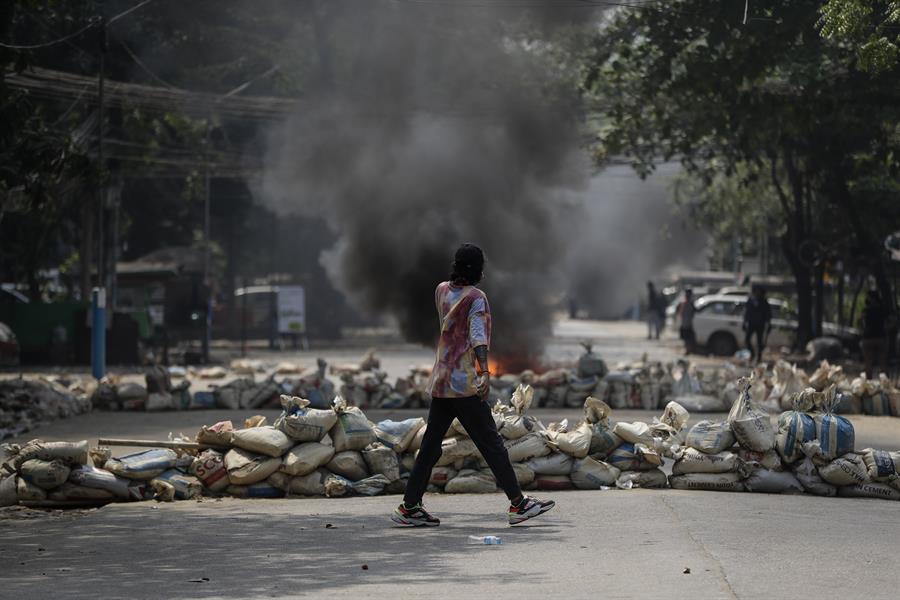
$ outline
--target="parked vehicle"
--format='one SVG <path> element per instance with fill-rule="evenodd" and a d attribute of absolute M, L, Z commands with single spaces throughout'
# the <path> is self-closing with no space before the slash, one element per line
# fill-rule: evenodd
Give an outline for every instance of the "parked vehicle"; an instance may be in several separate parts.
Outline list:
<path fill-rule="evenodd" d="M 20 351 L 17 339 L 11 328 L 0 321 L 0 366 L 15 366 L 19 364 L 20 356 Z"/>

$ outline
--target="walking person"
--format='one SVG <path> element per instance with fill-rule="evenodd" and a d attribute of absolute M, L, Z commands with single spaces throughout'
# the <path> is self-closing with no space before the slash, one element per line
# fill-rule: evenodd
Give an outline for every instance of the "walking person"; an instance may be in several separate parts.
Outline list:
<path fill-rule="evenodd" d="M 648 281 L 647 286 L 648 293 L 647 312 L 648 334 L 647 339 L 659 339 L 665 320 L 665 298 L 661 293 L 657 292 L 653 283 Z"/>
<path fill-rule="evenodd" d="M 487 399 L 490 388 L 490 374 L 488 368 L 488 351 L 491 333 L 491 316 L 486 294 L 476 287 L 483 277 L 484 255 L 479 247 L 465 243 L 455 253 L 450 280 L 439 284 L 434 295 L 441 326 L 435 362 L 429 388 L 432 397 L 425 434 L 408 481 L 403 501 L 392 515 L 393 522 L 405 526 L 437 526 L 441 521 L 427 512 L 422 505 L 422 499 L 434 467 L 441 455 L 441 443 L 454 418 L 459 420 L 489 466 L 496 480 L 509 499 L 508 520 L 510 524 L 517 524 L 546 512 L 554 507 L 554 501 L 543 501 L 523 495 L 501 437 L 498 433 Z"/>
<path fill-rule="evenodd" d="M 887 312 L 881 300 L 881 296 L 877 290 L 869 290 L 866 296 L 865 305 L 860 319 L 862 331 L 860 346 L 863 355 L 866 375 L 870 378 L 876 378 L 878 372 L 884 371 L 887 345 Z"/>
<path fill-rule="evenodd" d="M 742 326 L 745 333 L 745 346 L 750 350 L 752 359 L 757 365 L 761 362 L 763 354 L 771 327 L 771 308 L 768 302 L 765 289 L 759 285 L 753 285 L 745 307 Z M 755 336 L 758 346 L 754 349 L 752 341 Z"/>
<path fill-rule="evenodd" d="M 685 344 L 685 356 L 695 352 L 696 340 L 696 335 L 693 326 L 694 317 L 696 310 L 694 305 L 693 290 L 687 287 L 684 291 L 684 297 L 677 310 L 677 314 L 680 325 L 680 336 Z"/>

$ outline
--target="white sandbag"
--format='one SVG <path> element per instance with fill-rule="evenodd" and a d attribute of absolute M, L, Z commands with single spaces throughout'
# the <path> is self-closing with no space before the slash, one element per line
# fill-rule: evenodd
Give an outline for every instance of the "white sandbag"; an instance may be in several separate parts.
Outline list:
<path fill-rule="evenodd" d="M 547 444 L 545 437 L 538 433 L 531 433 L 516 439 L 506 441 L 504 444 L 506 448 L 511 462 L 523 462 L 535 457 L 545 456 L 551 452 L 551 448 Z"/>
<path fill-rule="evenodd" d="M 202 494 L 203 487 L 199 479 L 193 476 L 184 474 L 176 469 L 171 469 L 162 473 L 151 481 L 151 485 L 157 481 L 163 481 L 171 485 L 175 491 L 175 498 L 179 500 L 184 500 L 191 499 Z"/>
<path fill-rule="evenodd" d="M 536 476 L 533 470 L 529 468 L 526 464 L 520 463 L 514 463 L 512 464 L 519 486 L 526 486 L 532 483 Z"/>
<path fill-rule="evenodd" d="M 338 417 L 334 410 L 309 408 L 310 401 L 296 396 L 281 395 L 280 399 L 283 412 L 274 423 L 275 427 L 297 442 L 320 441 L 336 424 Z"/>
<path fill-rule="evenodd" d="M 702 420 L 695 424 L 689 431 L 686 437 L 685 445 L 708 454 L 717 454 L 731 448 L 735 443 L 735 439 L 730 424 L 726 421 L 720 421 L 716 422 L 707 420 Z"/>
<path fill-rule="evenodd" d="M 536 457 L 531 459 L 525 463 L 536 475 L 568 475 L 572 470 L 574 461 L 571 456 L 560 453 L 554 453 L 546 456 Z"/>
<path fill-rule="evenodd" d="M 747 466 L 748 470 L 759 469 L 766 469 L 774 471 L 780 471 L 784 470 L 782 461 L 780 456 L 775 449 L 771 449 L 765 452 L 757 452 L 743 448 L 739 448 L 736 453 L 740 460 Z"/>
<path fill-rule="evenodd" d="M 716 454 L 707 454 L 693 448 L 687 448 L 683 453 L 680 459 L 674 463 L 672 472 L 675 476 L 690 473 L 724 473 L 737 471 L 742 464 L 737 455 L 726 451 Z"/>
<path fill-rule="evenodd" d="M 575 461 L 570 474 L 570 478 L 574 486 L 579 489 L 598 489 L 614 485 L 621 471 L 608 463 L 588 457 Z"/>
<path fill-rule="evenodd" d="M 900 490 L 884 483 L 872 482 L 843 486 L 838 488 L 837 492 L 838 496 L 846 497 L 877 498 L 896 501 L 900 499 Z"/>
<path fill-rule="evenodd" d="M 206 489 L 215 492 L 222 491 L 229 486 L 230 482 L 223 454 L 214 450 L 207 449 L 194 459 L 190 467 L 189 472 L 197 478 Z"/>
<path fill-rule="evenodd" d="M 790 472 L 784 471 L 781 472 L 764 469 L 756 469 L 744 481 L 745 488 L 749 492 L 762 493 L 774 493 L 797 494 L 804 492 L 804 488 L 794 475 Z"/>
<path fill-rule="evenodd" d="M 369 474 L 366 463 L 359 451 L 344 451 L 335 453 L 332 459 L 327 463 L 325 468 L 331 472 L 342 476 L 352 481 L 357 481 L 366 478 Z"/>
<path fill-rule="evenodd" d="M 549 491 L 556 491 L 573 489 L 573 483 L 568 475 L 539 474 L 535 473 L 535 478 L 531 485 L 535 489 Z"/>
<path fill-rule="evenodd" d="M 649 489 L 658 489 L 668 487 L 668 479 L 665 473 L 661 469 L 658 468 L 646 471 L 623 471 L 615 481 L 615 486 L 620 489 L 644 488 Z"/>
<path fill-rule="evenodd" d="M 285 496 L 285 490 L 272 484 L 268 478 L 267 480 L 249 485 L 229 485 L 225 490 L 226 493 L 237 498 L 281 498 Z"/>
<path fill-rule="evenodd" d="M 468 438 L 447 438 L 442 441 L 441 448 L 442 453 L 435 466 L 445 466 L 470 457 L 479 456 L 477 448 L 472 440 Z"/>
<path fill-rule="evenodd" d="M 816 425 L 813 417 L 798 410 L 782 412 L 778 419 L 775 448 L 786 463 L 792 463 L 804 457 L 802 448 L 803 444 L 816 438 Z"/>
<path fill-rule="evenodd" d="M 400 462 L 400 466 L 401 476 L 406 473 L 410 473 L 414 467 L 415 461 L 415 455 L 411 453 L 407 453 L 399 456 Z"/>
<path fill-rule="evenodd" d="M 67 481 L 57 488 L 47 493 L 47 500 L 58 502 L 97 502 L 112 501 L 114 498 L 114 494 L 107 490 L 82 486 Z"/>
<path fill-rule="evenodd" d="M 88 465 L 84 465 L 71 470 L 69 477 L 70 482 L 82 487 L 88 487 L 108 491 L 121 500 L 142 500 L 148 498 L 147 486 L 145 482 L 133 482 L 127 479 L 119 477 L 108 471 Z"/>
<path fill-rule="evenodd" d="M 867 468 L 868 473 L 870 480 L 878 482 L 888 482 L 896 479 L 900 473 L 900 452 L 891 452 L 880 450 L 875 450 L 870 448 L 862 450 L 862 457 Z"/>
<path fill-rule="evenodd" d="M 126 479 L 143 480 L 151 480 L 165 471 L 175 466 L 178 456 L 173 450 L 158 448 L 129 454 L 118 458 L 114 457 L 108 460 L 104 465 L 104 469 Z"/>
<path fill-rule="evenodd" d="M 87 441 L 73 442 L 45 442 L 41 440 L 33 440 L 21 447 L 14 445 L 8 446 L 12 459 L 11 464 L 16 470 L 26 461 L 34 459 L 45 461 L 58 460 L 69 466 L 89 464 L 89 447 Z"/>
<path fill-rule="evenodd" d="M 234 485 L 249 485 L 262 481 L 278 470 L 281 465 L 281 458 L 255 454 L 242 449 L 232 449 L 226 453 L 224 459 L 230 483 Z"/>
<path fill-rule="evenodd" d="M 636 445 L 626 442 L 620 445 L 608 455 L 606 462 L 623 471 L 651 470 L 660 466 L 662 461 L 658 454 L 647 448 L 641 444 Z"/>
<path fill-rule="evenodd" d="M 351 488 L 354 493 L 365 496 L 374 496 L 381 493 L 390 483 L 385 475 L 376 474 L 364 479 L 351 483 Z"/>
<path fill-rule="evenodd" d="M 818 470 L 813 462 L 809 457 L 806 457 L 794 467 L 794 475 L 803 487 L 806 492 L 817 496 L 832 497 L 837 494 L 837 487 L 824 481 L 819 475 Z"/>
<path fill-rule="evenodd" d="M 155 412 L 175 410 L 177 407 L 176 397 L 172 394 L 168 392 L 156 392 L 148 394 L 148 395 L 144 403 L 144 409 L 148 412 Z"/>
<path fill-rule="evenodd" d="M 238 430 L 233 432 L 231 441 L 232 445 L 256 454 L 262 454 L 272 457 L 280 457 L 284 454 L 296 443 L 284 433 L 270 426 L 264 426 Z"/>
<path fill-rule="evenodd" d="M 728 416 L 728 421 L 737 440 L 740 445 L 751 450 L 763 452 L 774 447 L 775 441 L 775 434 L 768 414 L 761 411 L 752 404 L 750 393 L 750 387 L 751 381 L 742 378 L 742 393 L 732 408 Z"/>
<path fill-rule="evenodd" d="M 452 479 L 457 476 L 458 472 L 456 469 L 448 466 L 443 466 L 439 467 L 433 467 L 429 483 L 438 487 L 442 488 Z"/>
<path fill-rule="evenodd" d="M 47 496 L 47 492 L 43 489 L 26 481 L 19 476 L 16 480 L 17 487 L 16 489 L 18 502 L 38 501 L 45 500 Z"/>
<path fill-rule="evenodd" d="M 634 422 L 630 423 L 620 422 L 615 424 L 612 432 L 626 442 L 633 444 L 641 443 L 651 447 L 654 443 L 649 424 L 642 422 Z"/>
<path fill-rule="evenodd" d="M 374 429 L 377 440 L 389 448 L 400 454 L 406 451 L 416 436 L 419 430 L 425 427 L 425 420 L 420 417 L 416 418 L 412 418 L 401 421 L 384 420 L 375 425 Z"/>
<path fill-rule="evenodd" d="M 685 490 L 729 491 L 734 492 L 741 492 L 745 491 L 744 485 L 740 480 L 741 477 L 739 473 L 731 472 L 729 473 L 698 473 L 673 476 L 669 477 L 668 481 L 671 488 Z"/>
<path fill-rule="evenodd" d="M 352 482 L 346 478 L 335 474 L 331 474 L 325 479 L 324 490 L 325 496 L 329 498 L 339 497 L 343 497 L 349 494 L 352 490 Z"/>
<path fill-rule="evenodd" d="M 374 443 L 362 450 L 362 454 L 370 473 L 374 475 L 380 474 L 386 477 L 390 483 L 400 478 L 399 461 L 396 452 L 380 443 Z"/>
<path fill-rule="evenodd" d="M 536 419 L 525 414 L 532 404 L 534 397 L 534 390 L 529 384 L 519 384 L 513 392 L 510 404 L 512 409 L 510 414 L 501 414 L 498 429 L 502 436 L 507 439 L 517 439 L 539 428 Z"/>
<path fill-rule="evenodd" d="M 325 492 L 325 481 L 331 475 L 326 469 L 317 469 L 317 470 L 305 475 L 294 477 L 290 480 L 287 491 L 294 495 L 311 496 L 322 496 Z"/>
<path fill-rule="evenodd" d="M 409 452 L 414 452 L 418 451 L 421 447 L 422 442 L 427 428 L 427 424 L 419 429 L 414 437 L 411 442 L 407 450 Z"/>
<path fill-rule="evenodd" d="M 18 471 L 20 476 L 28 482 L 43 489 L 48 490 L 58 487 L 68 480 L 70 472 L 70 468 L 58 460 L 50 461 L 33 459 L 23 462 Z"/>
<path fill-rule="evenodd" d="M 865 463 L 862 457 L 854 453 L 848 453 L 833 460 L 829 463 L 819 467 L 819 475 L 827 482 L 833 485 L 843 486 L 869 483 L 869 474 Z"/>
<path fill-rule="evenodd" d="M 292 476 L 305 475 L 327 464 L 335 455 L 334 446 L 316 442 L 306 442 L 297 445 L 290 449 L 282 458 L 282 462 L 279 471 Z"/>
<path fill-rule="evenodd" d="M 582 422 L 573 430 L 565 433 L 547 432 L 548 439 L 562 452 L 576 458 L 585 458 L 590 450 L 593 433 L 591 425 L 586 422 Z"/>
<path fill-rule="evenodd" d="M 336 452 L 348 450 L 361 450 L 376 440 L 375 432 L 372 426 L 361 410 L 357 407 L 348 405 L 341 396 L 337 396 L 334 401 L 334 410 L 337 416 L 337 421 L 330 431 Z"/>
<path fill-rule="evenodd" d="M 676 395 L 674 400 L 686 410 L 692 413 L 719 412 L 726 410 L 728 408 L 720 398 L 713 396 L 702 394 L 689 394 L 685 395 Z"/>
<path fill-rule="evenodd" d="M 816 429 L 816 440 L 820 446 L 822 458 L 831 459 L 854 451 L 855 433 L 852 423 L 844 417 L 832 413 L 838 401 L 834 385 L 826 393 L 826 398 L 824 408 L 825 412 L 814 417 Z"/>
<path fill-rule="evenodd" d="M 444 491 L 448 493 L 490 493 L 496 491 L 497 488 L 493 476 L 490 471 L 463 469 L 452 479 L 445 484 Z"/>
<path fill-rule="evenodd" d="M 235 430 L 232 421 L 227 420 L 218 422 L 211 426 L 202 426 L 196 437 L 198 443 L 221 447 L 227 447 L 231 445 L 231 436 Z"/>
<path fill-rule="evenodd" d="M 17 490 L 17 477 L 14 475 L 9 475 L 0 481 L 0 507 L 15 505 L 18 501 Z"/>
<path fill-rule="evenodd" d="M 679 403 L 671 400 L 666 406 L 660 419 L 661 422 L 671 427 L 677 431 L 681 431 L 685 426 L 689 419 L 689 411 Z"/>

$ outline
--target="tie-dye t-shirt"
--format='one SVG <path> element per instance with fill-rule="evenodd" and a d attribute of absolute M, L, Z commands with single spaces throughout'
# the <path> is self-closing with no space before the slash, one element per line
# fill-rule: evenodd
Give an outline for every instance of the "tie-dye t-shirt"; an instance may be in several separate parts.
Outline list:
<path fill-rule="evenodd" d="M 456 286 L 444 281 L 436 287 L 435 298 L 441 329 L 435 364 L 432 373 L 429 392 L 433 398 L 446 398 L 476 396 L 477 365 L 474 348 L 483 345 L 489 346 L 491 329 L 490 310 L 486 295 L 479 289 L 472 286 Z"/>

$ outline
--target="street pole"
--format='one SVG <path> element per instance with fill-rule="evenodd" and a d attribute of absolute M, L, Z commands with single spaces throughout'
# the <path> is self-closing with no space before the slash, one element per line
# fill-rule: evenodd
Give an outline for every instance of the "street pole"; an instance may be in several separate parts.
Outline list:
<path fill-rule="evenodd" d="M 209 166 L 207 163 L 205 174 L 204 217 L 204 257 L 203 278 L 206 295 L 206 307 L 204 323 L 204 333 L 202 347 L 203 363 L 209 363 L 209 350 L 211 333 L 212 305 L 212 294 L 210 270 L 210 194 L 211 182 L 210 177 Z M 209 127 L 207 127 L 207 151 L 209 140 Z"/>
<path fill-rule="evenodd" d="M 104 223 L 104 212 L 105 208 L 104 185 L 105 170 L 103 149 L 104 127 L 104 95 L 105 55 L 107 47 L 106 26 L 105 19 L 102 15 L 99 19 L 99 33 L 98 116 L 98 142 L 97 149 L 98 155 L 97 210 L 97 284 L 92 293 L 92 333 L 91 353 L 92 375 L 99 380 L 105 375 L 106 315 L 106 301 L 104 255 L 105 248 Z"/>

